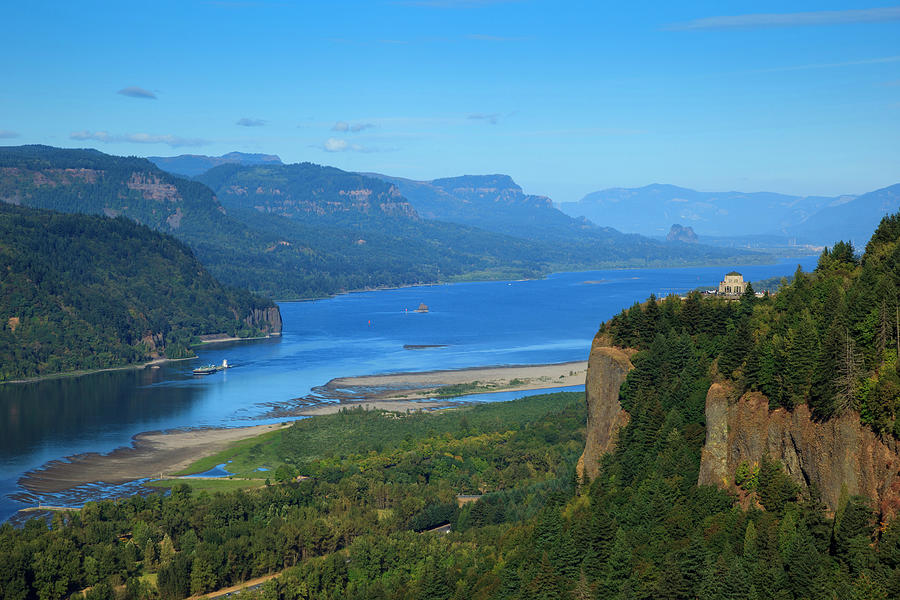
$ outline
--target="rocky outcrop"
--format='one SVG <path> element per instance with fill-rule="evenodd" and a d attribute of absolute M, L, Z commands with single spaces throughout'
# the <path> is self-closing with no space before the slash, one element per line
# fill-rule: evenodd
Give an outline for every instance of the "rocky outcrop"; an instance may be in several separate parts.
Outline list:
<path fill-rule="evenodd" d="M 615 447 L 619 429 L 629 422 L 629 414 L 623 410 L 619 401 L 619 390 L 629 371 L 633 368 L 629 351 L 609 345 L 599 336 L 594 339 L 589 358 L 585 387 L 587 406 L 587 425 L 585 450 L 578 462 L 577 469 L 579 477 L 593 479 L 598 475 L 600 457 Z"/>
<path fill-rule="evenodd" d="M 666 238 L 668 242 L 677 241 L 688 243 L 696 243 L 698 240 L 698 236 L 690 226 L 683 226 L 679 224 L 673 224 Z"/>
<path fill-rule="evenodd" d="M 280 311 L 277 305 L 272 307 L 260 309 L 253 309 L 248 316 L 243 319 L 248 326 L 255 327 L 262 332 L 270 335 L 275 334 L 280 334 L 282 329 L 282 321 Z"/>
<path fill-rule="evenodd" d="M 702 453 L 699 483 L 734 490 L 734 473 L 741 462 L 758 463 L 764 455 L 779 461 L 790 476 L 805 490 L 814 485 L 818 490 L 822 500 L 830 511 L 836 511 L 843 488 L 849 494 L 870 497 L 883 515 L 895 515 L 900 507 L 900 455 L 898 445 L 893 439 L 881 440 L 872 430 L 861 423 L 859 414 L 851 411 L 824 422 L 814 421 L 806 405 L 799 405 L 792 412 L 784 409 L 769 410 L 768 398 L 758 393 L 748 393 L 737 399 L 729 385 L 716 383 L 709 389 L 706 401 L 706 441 Z"/>

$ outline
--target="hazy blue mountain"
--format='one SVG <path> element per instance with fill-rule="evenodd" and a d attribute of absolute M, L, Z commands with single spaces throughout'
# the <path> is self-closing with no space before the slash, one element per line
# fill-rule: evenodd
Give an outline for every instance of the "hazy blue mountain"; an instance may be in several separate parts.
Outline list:
<path fill-rule="evenodd" d="M 569 215 L 585 217 L 598 224 L 609 226 L 620 230 L 648 235 L 665 235 L 670 225 L 675 222 L 690 226 L 701 236 L 728 236 L 782 232 L 808 218 L 820 210 L 841 199 L 822 197 L 804 197 L 765 192 L 748 193 L 738 192 L 705 192 L 664 184 L 653 184 L 639 188 L 612 188 L 590 193 L 577 202 L 560 203 L 560 209 Z"/>
<path fill-rule="evenodd" d="M 679 241 L 689 243 L 695 243 L 699 240 L 697 235 L 690 226 L 685 227 L 679 224 L 673 224 L 671 227 L 669 232 L 666 237 L 667 241 Z"/>
<path fill-rule="evenodd" d="M 884 216 L 894 213 L 900 208 L 900 183 L 867 193 L 846 202 L 833 202 L 801 223 L 788 228 L 788 232 L 802 241 L 824 244 L 830 246 L 837 240 L 851 240 L 860 252 Z"/>
<path fill-rule="evenodd" d="M 225 164 L 255 165 L 264 164 L 282 164 L 281 158 L 276 155 L 231 152 L 217 157 L 212 156 L 187 154 L 169 157 L 152 156 L 146 158 L 163 170 L 174 174 L 192 177 L 202 174 L 212 168 Z"/>

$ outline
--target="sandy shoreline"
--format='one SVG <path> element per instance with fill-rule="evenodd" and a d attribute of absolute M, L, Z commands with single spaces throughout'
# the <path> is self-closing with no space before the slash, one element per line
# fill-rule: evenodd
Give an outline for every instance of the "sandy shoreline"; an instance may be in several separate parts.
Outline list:
<path fill-rule="evenodd" d="M 415 372 L 336 378 L 313 390 L 317 397 L 329 400 L 338 400 L 343 402 L 369 400 L 388 401 L 415 400 L 436 397 L 452 399 L 450 392 L 460 395 L 506 391 L 522 391 L 582 385 L 586 377 L 587 361 L 566 362 L 566 363 L 480 367 L 462 369 Z M 448 386 L 456 386 L 450 389 L 440 389 Z"/>
<path fill-rule="evenodd" d="M 232 428 L 215 428 L 142 433 L 134 436 L 132 446 L 119 448 L 107 454 L 87 453 L 49 462 L 40 469 L 29 472 L 18 481 L 29 492 L 42 493 L 58 493 L 84 484 L 101 481 L 108 484 L 120 484 L 139 479 L 154 478 L 186 468 L 197 459 L 211 455 L 224 449 L 234 442 L 282 428 L 282 424 Z"/>
<path fill-rule="evenodd" d="M 413 373 L 400 373 L 335 379 L 316 389 L 314 396 L 298 399 L 293 405 L 282 405 L 276 414 L 285 418 L 331 414 L 344 408 L 357 407 L 404 412 L 408 410 L 428 410 L 455 405 L 454 397 L 423 400 L 435 396 L 438 389 L 444 386 L 473 386 L 460 389 L 465 394 L 504 391 L 520 391 L 582 385 L 584 381 L 587 361 L 544 365 L 501 366 Z M 29 492 L 40 494 L 57 494 L 90 483 L 121 484 L 140 479 L 155 478 L 180 471 L 199 459 L 219 452 L 235 442 L 285 427 L 287 423 L 244 427 L 177 430 L 166 432 L 146 432 L 134 436 L 131 446 L 119 448 L 107 454 L 87 453 L 52 461 L 20 478 L 19 484 Z"/>

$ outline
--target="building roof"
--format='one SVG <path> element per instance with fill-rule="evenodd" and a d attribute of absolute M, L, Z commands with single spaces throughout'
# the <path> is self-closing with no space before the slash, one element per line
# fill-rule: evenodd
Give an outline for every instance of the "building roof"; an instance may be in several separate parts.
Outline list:
<path fill-rule="evenodd" d="M 741 276 L 741 273 L 734 271 L 727 273 L 726 276 Z"/>

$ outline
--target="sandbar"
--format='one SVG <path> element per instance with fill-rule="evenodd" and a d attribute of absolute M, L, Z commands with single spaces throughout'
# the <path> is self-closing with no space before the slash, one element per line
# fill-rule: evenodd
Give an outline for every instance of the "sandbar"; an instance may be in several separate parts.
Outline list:
<path fill-rule="evenodd" d="M 588 361 L 571 362 L 550 364 L 497 366 L 421 372 L 411 372 L 336 378 L 313 390 L 314 394 L 306 400 L 318 399 L 346 401 L 395 401 L 434 398 L 449 398 L 453 396 L 504 391 L 520 391 L 584 385 Z"/>
<path fill-rule="evenodd" d="M 141 433 L 133 437 L 132 446 L 119 448 L 107 454 L 87 453 L 49 462 L 39 469 L 30 472 L 19 479 L 19 484 L 28 491 L 36 493 L 59 493 L 84 484 L 101 481 L 108 484 L 120 484 L 139 479 L 156 478 L 184 469 L 200 458 L 217 453 L 235 442 L 285 427 L 284 423 L 245 427 L 229 428 L 212 428 Z"/>
<path fill-rule="evenodd" d="M 520 391 L 580 385 L 584 383 L 587 366 L 586 360 L 558 364 L 503 366 L 407 373 L 399 373 L 334 379 L 314 390 L 314 394 L 282 405 L 267 416 L 282 418 L 331 414 L 345 408 L 359 407 L 400 412 L 444 408 L 458 404 L 451 395 L 440 393 L 440 389 L 449 386 L 459 386 L 453 392 L 463 394 L 486 393 L 501 391 Z M 85 453 L 50 462 L 20 478 L 19 483 L 25 490 L 37 494 L 55 494 L 95 482 L 117 485 L 141 479 L 161 478 L 184 469 L 197 460 L 224 450 L 235 442 L 289 426 L 288 423 L 231 428 L 204 428 L 142 433 L 134 436 L 131 446 L 119 448 L 107 454 Z"/>

